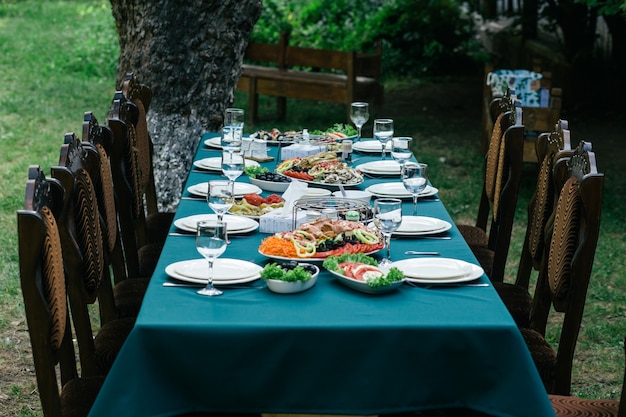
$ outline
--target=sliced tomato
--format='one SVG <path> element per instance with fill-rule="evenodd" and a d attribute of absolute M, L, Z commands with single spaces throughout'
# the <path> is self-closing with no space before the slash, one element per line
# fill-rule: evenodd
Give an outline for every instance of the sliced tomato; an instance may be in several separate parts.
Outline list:
<path fill-rule="evenodd" d="M 284 201 L 284 199 L 280 196 L 276 194 L 272 194 L 268 196 L 264 199 L 264 201 L 265 203 L 270 204 L 279 203 Z"/>
<path fill-rule="evenodd" d="M 361 281 L 365 281 L 367 278 L 381 276 L 384 274 L 376 267 L 371 265 L 361 264 L 352 270 L 354 278 Z"/>
<path fill-rule="evenodd" d="M 248 203 L 255 206 L 259 206 L 264 203 L 264 199 L 260 195 L 252 193 L 250 194 L 245 194 L 243 197 Z"/>

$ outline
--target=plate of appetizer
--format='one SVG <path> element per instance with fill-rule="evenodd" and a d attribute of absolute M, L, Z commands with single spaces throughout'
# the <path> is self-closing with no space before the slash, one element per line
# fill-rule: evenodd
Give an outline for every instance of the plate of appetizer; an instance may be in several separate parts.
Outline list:
<path fill-rule="evenodd" d="M 350 288 L 369 294 L 377 294 L 390 292 L 398 288 L 404 281 L 405 277 L 403 273 L 400 269 L 393 267 L 382 269 L 378 267 L 378 262 L 372 257 L 362 254 L 345 254 L 338 256 L 330 256 L 323 262 L 323 266 L 343 284 Z"/>
<path fill-rule="evenodd" d="M 296 230 L 277 233 L 264 239 L 259 247 L 259 253 L 270 258 L 280 260 L 300 260 L 309 262 L 322 261 L 329 256 L 339 255 L 346 253 L 364 253 L 369 254 L 374 253 L 383 248 L 384 242 L 381 233 L 376 229 L 371 229 L 359 222 L 346 220 L 337 220 L 326 218 L 320 218 L 312 222 L 301 224 Z"/>

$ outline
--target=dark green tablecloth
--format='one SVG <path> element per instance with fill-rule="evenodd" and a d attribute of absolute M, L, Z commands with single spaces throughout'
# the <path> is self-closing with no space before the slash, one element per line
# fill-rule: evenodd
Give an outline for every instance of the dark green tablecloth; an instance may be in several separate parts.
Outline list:
<path fill-rule="evenodd" d="M 416 288 L 405 285 L 395 292 L 382 295 L 367 295 L 343 286 L 326 271 L 322 271 L 316 285 L 306 292 L 292 295 L 275 294 L 266 289 L 226 289 L 221 297 L 201 297 L 191 288 L 169 288 L 161 286 L 168 278 L 163 269 L 172 262 L 199 258 L 190 236 L 169 236 L 135 326 L 117 359 L 90 416 L 166 416 L 192 411 L 355 414 L 376 414 L 436 408 L 465 407 L 497 416 L 553 416 L 550 403 L 519 331 L 492 287 Z M 400 260 L 407 249 L 440 251 L 443 256 L 477 262 L 454 226 L 449 232 L 452 240 L 393 239 L 391 259 Z M 246 236 L 234 236 L 222 258 L 238 258 L 262 264 L 268 260 L 256 251 L 265 234 L 254 233 Z M 419 214 L 452 221 L 441 202 L 425 199 L 418 203 Z M 204 201 L 181 200 L 176 217 L 210 212 Z M 191 172 L 186 187 L 217 176 L 213 174 Z M 219 156 L 219 152 L 201 145 L 195 157 Z M 381 155 L 354 154 L 359 163 L 375 159 Z M 364 188 L 376 181 L 391 181 L 386 179 L 368 180 L 358 188 Z M 411 214 L 411 202 L 406 201 L 404 214 Z M 480 282 L 489 282 L 484 275 Z"/>

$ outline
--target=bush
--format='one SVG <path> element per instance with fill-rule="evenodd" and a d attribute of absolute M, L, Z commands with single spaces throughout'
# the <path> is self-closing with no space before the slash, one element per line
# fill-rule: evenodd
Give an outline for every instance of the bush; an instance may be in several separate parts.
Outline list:
<path fill-rule="evenodd" d="M 335 50 L 368 50 L 379 40 L 383 40 L 383 73 L 388 76 L 399 75 L 433 75 L 454 73 L 465 66 L 458 63 L 471 63 L 471 53 L 477 45 L 473 40 L 473 23 L 456 0 L 294 0 L 265 0 L 262 14 L 254 29 L 252 36 L 253 41 L 273 43 L 277 42 L 281 31 L 290 31 L 290 43 L 294 45 Z"/>

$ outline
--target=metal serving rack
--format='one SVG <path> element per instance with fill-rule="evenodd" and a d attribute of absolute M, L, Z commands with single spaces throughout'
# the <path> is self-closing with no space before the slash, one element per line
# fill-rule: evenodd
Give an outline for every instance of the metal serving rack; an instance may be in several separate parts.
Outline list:
<path fill-rule="evenodd" d="M 340 219 L 345 219 L 347 212 L 352 211 L 359 213 L 359 221 L 364 222 L 371 220 L 373 216 L 371 206 L 358 200 L 332 197 L 321 197 L 319 198 L 306 198 L 297 200 L 294 204 L 292 215 L 292 230 L 296 229 L 300 212 L 306 212 L 307 222 L 314 220 L 315 218 L 324 217 Z"/>

